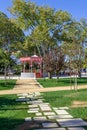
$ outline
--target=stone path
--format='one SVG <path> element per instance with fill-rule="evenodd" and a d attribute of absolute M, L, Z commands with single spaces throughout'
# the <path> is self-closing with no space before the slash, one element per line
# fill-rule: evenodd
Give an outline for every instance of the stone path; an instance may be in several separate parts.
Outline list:
<path fill-rule="evenodd" d="M 27 112 L 29 113 L 27 114 L 33 114 L 35 115 L 30 117 L 30 116 L 25 118 L 25 122 L 31 123 L 29 122 L 34 122 L 38 124 L 37 127 L 38 128 L 33 128 L 33 130 L 87 130 L 83 127 L 86 126 L 87 126 L 87 122 L 86 122 L 80 118 L 72 118 L 74 117 L 67 112 L 68 107 L 64 107 L 56 108 L 52 107 L 49 103 L 45 102 L 42 101 L 44 101 L 40 93 L 38 92 L 34 93 L 22 94 L 18 94 L 18 98 L 17 101 L 23 101 L 23 102 L 25 101 L 20 99 L 25 99 L 26 104 L 27 102 L 28 108 L 29 108 Z M 29 96 L 31 97 L 31 100 L 29 101 L 26 100 L 30 97 L 28 96 L 31 95 L 33 96 Z"/>
<path fill-rule="evenodd" d="M 42 88 L 38 82 L 34 79 L 19 79 L 16 84 L 13 90 L 10 90 L 0 91 L 0 94 L 16 94 L 18 95 L 18 99 L 17 97 L 16 101 L 19 102 L 27 103 L 28 107 L 27 114 L 28 116 L 26 118 L 25 116 L 25 123 L 27 122 L 29 125 L 30 123 L 37 124 L 32 126 L 33 130 L 87 130 L 84 127 L 85 125 L 87 129 L 87 122 L 86 122 L 79 118 L 75 118 L 67 112 L 68 107 L 64 107 L 56 108 L 52 107 L 48 102 L 44 102 L 44 100 L 40 92 L 54 91 L 61 90 L 70 90 L 70 87 L 62 87 L 46 88 Z M 83 86 L 79 86 L 79 89 L 84 87 Z M 86 86 L 83 88 L 87 88 L 87 86 Z M 30 116 L 28 115 L 32 115 L 33 116 Z M 25 130 L 27 129 L 22 129 Z M 21 130 L 21 128 L 19 129 Z M 28 129 L 30 130 L 30 128 Z"/>
<path fill-rule="evenodd" d="M 21 91 L 18 95 L 17 93 L 18 97 L 16 100 L 18 102 L 23 102 L 27 103 L 28 107 L 27 113 L 29 113 L 26 115 L 31 115 L 33 116 L 29 116 L 25 117 L 25 122 L 30 123 L 28 124 L 33 123 L 37 124 L 36 126 L 32 126 L 33 130 L 87 130 L 83 127 L 86 126 L 87 128 L 87 122 L 86 122 L 83 120 L 79 118 L 72 118 L 74 117 L 67 112 L 68 107 L 64 107 L 56 108 L 51 106 L 48 102 L 44 102 L 44 101 L 43 97 L 39 91 L 37 91 L 33 92 L 33 88 L 34 89 L 36 90 L 40 89 L 40 90 L 42 89 L 40 85 L 34 80 L 26 79 L 28 80 L 18 80 L 16 86 L 15 85 L 14 90 L 18 91 L 19 93 L 19 90 L 26 90 L 28 89 L 27 94 L 26 91 L 23 91 L 26 93 L 21 93 Z M 32 91 L 30 91 L 31 89 Z"/>

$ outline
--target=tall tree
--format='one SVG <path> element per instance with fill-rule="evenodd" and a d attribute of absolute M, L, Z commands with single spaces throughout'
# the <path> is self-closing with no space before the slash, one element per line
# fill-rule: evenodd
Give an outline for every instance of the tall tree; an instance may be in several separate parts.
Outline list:
<path fill-rule="evenodd" d="M 68 41 L 65 42 L 63 46 L 65 49 L 65 53 L 67 56 L 71 64 L 72 68 L 77 69 L 79 76 L 81 76 L 81 73 L 80 73 L 83 66 L 83 62 L 85 57 L 85 53 L 84 49 L 83 44 L 85 41 L 86 35 L 84 34 L 84 30 L 80 24 L 76 22 L 72 22 L 69 26 L 67 31 L 65 32 L 67 37 L 68 37 Z"/>
<path fill-rule="evenodd" d="M 32 44 L 38 51 L 40 56 L 41 55 L 45 55 L 45 53 L 49 50 L 50 46 L 53 46 L 54 44 L 58 44 L 58 41 L 60 41 L 62 32 L 64 29 L 64 27 L 66 24 L 71 22 L 71 15 L 68 13 L 61 10 L 57 11 L 49 7 L 38 6 L 35 4 L 31 2 L 26 2 L 26 0 L 14 0 L 12 8 L 11 7 L 10 11 L 15 17 L 18 24 L 23 30 L 27 30 L 29 32 L 28 37 L 29 35 L 29 41 L 31 37 L 31 41 L 27 44 L 29 49 L 29 45 L 31 42 L 32 40 Z"/>
<path fill-rule="evenodd" d="M 19 47 L 19 43 L 23 44 L 24 39 L 24 35 L 23 31 L 12 22 L 11 21 L 4 13 L 0 12 L 0 50 L 1 48 L 0 52 L 1 56 L 1 60 L 0 64 L 3 64 L 3 67 L 5 64 L 5 74 L 6 76 L 6 71 L 8 70 L 6 70 L 11 63 L 11 59 L 10 57 L 13 51 L 14 51 L 14 52 L 19 50 L 20 49 Z"/>
<path fill-rule="evenodd" d="M 16 24 L 12 23 L 10 19 L 9 18 L 8 19 L 6 15 L 1 12 L 0 13 L 1 13 L 0 22 L 0 45 L 2 48 L 10 50 L 11 47 L 15 44 L 15 49 L 16 49 L 19 47 L 17 46 L 16 45 L 19 41 L 20 42 L 22 43 L 24 40 L 24 34 L 22 30 L 18 27 L 17 28 Z"/>
<path fill-rule="evenodd" d="M 59 76 L 59 72 L 63 69 L 64 63 L 65 58 L 61 48 L 60 46 L 58 47 L 55 48 L 55 47 L 51 49 L 51 50 L 47 52 L 45 56 L 43 58 L 43 70 L 47 72 L 49 72 L 49 78 L 52 78 L 52 74 L 54 73 L 58 76 L 57 77 Z"/>

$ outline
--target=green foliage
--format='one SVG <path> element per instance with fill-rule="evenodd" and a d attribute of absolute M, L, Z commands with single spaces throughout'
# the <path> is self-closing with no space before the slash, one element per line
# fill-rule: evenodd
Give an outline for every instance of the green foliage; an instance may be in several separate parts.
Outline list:
<path fill-rule="evenodd" d="M 12 21 L 12 20 L 7 17 L 4 13 L 0 12 L 0 60 L 1 58 L 0 63 L 1 69 L 5 68 L 4 69 L 5 75 L 6 77 L 6 71 L 9 71 L 6 69 L 11 68 L 8 66 L 12 66 L 11 67 L 15 65 L 16 64 L 14 60 L 11 59 L 11 56 L 12 52 L 18 52 L 22 47 L 24 39 L 24 34 L 22 30 L 13 22 Z"/>
<path fill-rule="evenodd" d="M 15 16 L 17 21 L 15 22 L 19 25 L 18 26 L 22 27 L 23 30 L 28 30 L 29 32 L 28 37 L 29 35 L 29 39 L 27 43 L 25 41 L 26 50 L 30 49 L 31 52 L 31 46 L 32 44 L 33 48 L 37 49 L 37 51 L 35 51 L 39 53 L 39 55 L 45 55 L 48 50 L 50 50 L 50 46 L 51 47 L 58 43 L 58 40 L 60 40 L 60 35 L 64 29 L 63 25 L 64 26 L 72 20 L 70 19 L 72 19 L 70 14 L 61 10 L 57 11 L 49 7 L 45 6 L 38 6 L 32 2 L 28 1 L 27 3 L 25 0 L 14 0 L 12 8 L 10 10 L 11 13 Z"/>
<path fill-rule="evenodd" d="M 16 44 L 18 41 L 23 42 L 24 38 L 24 34 L 20 28 L 15 25 L 15 24 L 11 22 L 12 21 L 5 16 L 4 18 L 3 15 L 1 15 L 0 20 L 0 38 L 1 36 L 0 41 L 0 46 L 5 48 L 8 49 L 10 48 L 10 44 L 11 46 L 14 42 Z"/>
<path fill-rule="evenodd" d="M 0 63 L 4 65 L 6 64 L 7 66 L 9 63 L 9 59 L 8 61 L 9 57 L 9 54 L 5 51 L 0 48 L 0 60 L 1 58 Z"/>
<path fill-rule="evenodd" d="M 78 22 L 74 19 L 72 17 L 68 12 L 60 10 L 56 11 L 53 9 L 47 6 L 39 6 L 32 2 L 24 0 L 14 0 L 13 3 L 12 8 L 11 6 L 10 11 L 13 15 L 14 16 L 14 20 L 13 20 L 17 25 L 17 27 L 20 27 L 24 32 L 26 29 L 27 33 L 27 37 L 23 45 L 23 47 L 21 47 L 23 53 L 21 53 L 25 56 L 33 53 L 34 50 L 36 50 L 36 53 L 41 56 L 45 56 L 47 52 L 49 52 L 52 47 L 59 45 L 61 45 L 63 49 L 65 49 L 64 54 L 65 56 L 69 57 L 69 60 L 72 59 L 70 68 L 77 68 L 79 73 L 80 73 L 80 70 L 83 66 L 85 60 L 85 56 L 83 44 L 86 40 L 87 34 L 87 25 L 85 20 L 80 20 L 82 21 Z M 64 46 L 62 46 L 63 42 L 64 44 Z M 69 67 L 67 63 L 66 65 L 68 67 Z"/>

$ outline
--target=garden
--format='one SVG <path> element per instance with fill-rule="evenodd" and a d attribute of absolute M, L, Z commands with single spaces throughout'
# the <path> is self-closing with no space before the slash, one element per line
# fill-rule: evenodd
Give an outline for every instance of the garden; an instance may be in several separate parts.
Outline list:
<path fill-rule="evenodd" d="M 68 111 L 72 116 L 77 118 L 81 118 L 87 122 L 87 88 L 77 89 L 81 84 L 83 87 L 87 85 L 87 77 L 81 77 L 81 72 L 83 71 L 85 76 L 87 76 L 87 19 L 76 20 L 69 12 L 61 10 L 56 10 L 50 7 L 46 6 L 40 6 L 30 1 L 22 0 L 13 0 L 10 8 L 8 9 L 11 14 L 11 19 L 5 13 L 0 11 L 0 74 L 0 78 L 3 77 L 6 79 L 0 80 L 0 91 L 13 89 L 17 81 L 13 79 L 10 79 L 14 77 L 14 73 L 18 78 L 22 72 L 27 73 L 28 71 L 35 72 L 37 69 L 37 75 L 39 71 L 41 79 L 36 79 L 44 88 L 61 87 L 66 87 L 66 88 L 70 86 L 70 90 L 66 90 L 41 93 L 46 102 L 50 103 L 51 107 L 69 107 Z M 23 123 L 24 123 L 24 119 L 28 116 L 32 117 L 33 115 L 27 113 L 28 107 L 27 103 L 21 102 L 23 103 L 15 101 L 18 97 L 14 95 L 0 95 L 0 130 L 15 130 L 15 127 Z M 34 64 L 32 60 L 26 60 L 26 57 L 34 56 L 38 56 L 42 59 L 36 60 Z M 64 76 L 67 74 L 71 78 L 62 78 Z M 57 79 L 53 78 L 52 75 L 56 75 Z M 44 75 L 49 74 L 47 79 Z M 22 57 L 24 60 L 20 60 Z M 61 74 L 61 78 L 58 76 Z"/>
<path fill-rule="evenodd" d="M 67 111 L 75 118 L 81 118 L 86 121 L 87 121 L 87 93 L 86 89 L 81 89 L 76 91 L 74 90 L 66 90 L 68 91 L 61 90 L 63 91 L 50 92 L 42 93 L 42 95 L 45 100 L 45 102 L 49 102 L 52 107 L 69 107 L 69 109 Z M 16 126 L 20 125 L 20 124 L 24 123 L 24 121 L 25 117 L 29 116 L 31 117 L 35 115 L 29 114 L 27 113 L 28 107 L 29 106 L 25 103 L 17 102 L 16 103 L 17 95 L 1 95 L 0 98 L 0 128 L 3 130 L 14 130 Z M 59 82 L 58 79 L 46 79 L 46 81 L 43 80 L 45 79 L 38 79 L 39 83 L 40 83 L 45 87 L 52 87 L 59 86 L 63 87 L 65 82 L 65 87 L 66 85 L 69 86 L 70 84 L 69 79 L 65 79 L 59 79 Z M 7 80 L 7 86 L 5 89 L 4 80 L 0 80 L 0 89 L 1 91 L 3 87 L 3 90 L 11 88 L 9 89 L 12 89 L 13 88 L 16 82 L 16 80 Z M 80 80 L 78 78 L 78 84 L 86 84 L 86 78 L 84 78 Z"/>

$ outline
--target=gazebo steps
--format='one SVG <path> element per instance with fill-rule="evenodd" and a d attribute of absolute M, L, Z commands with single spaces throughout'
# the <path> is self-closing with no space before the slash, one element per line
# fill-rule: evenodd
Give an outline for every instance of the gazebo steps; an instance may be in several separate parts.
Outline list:
<path fill-rule="evenodd" d="M 36 78 L 35 73 L 29 73 L 25 72 L 27 73 L 23 72 L 21 73 L 21 77 L 19 78 L 24 79 L 25 79 L 29 78 L 34 79 Z"/>

